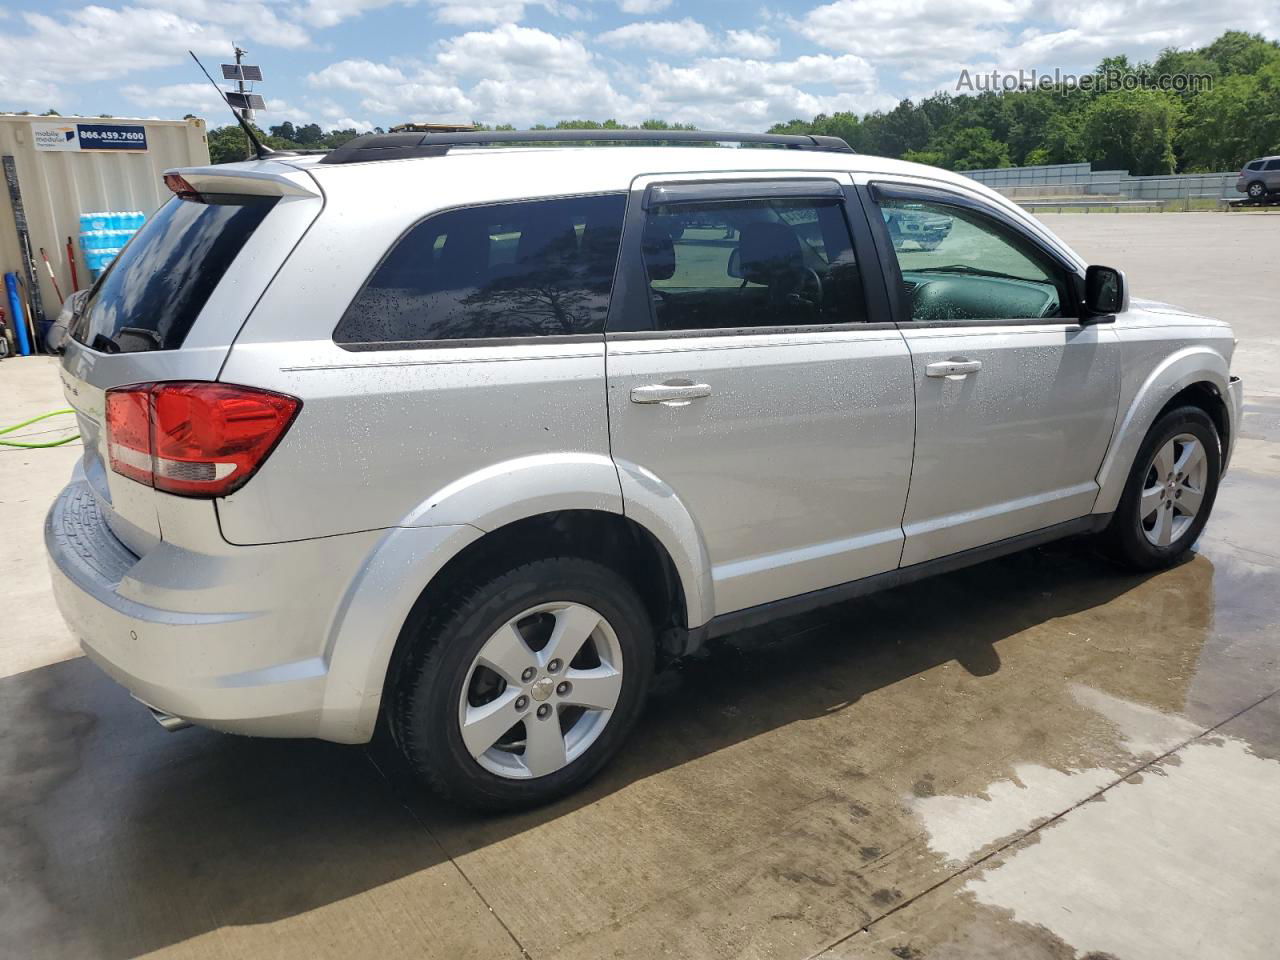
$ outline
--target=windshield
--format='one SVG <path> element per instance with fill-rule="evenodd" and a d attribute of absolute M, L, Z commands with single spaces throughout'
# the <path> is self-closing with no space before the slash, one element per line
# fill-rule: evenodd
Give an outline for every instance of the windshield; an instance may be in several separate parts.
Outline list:
<path fill-rule="evenodd" d="M 270 210 L 277 197 L 208 196 L 200 200 L 170 199 L 137 233 L 98 280 L 72 324 L 71 333 L 76 340 L 100 352 L 117 353 L 175 349 L 180 346 L 209 297 L 239 251 Z"/>

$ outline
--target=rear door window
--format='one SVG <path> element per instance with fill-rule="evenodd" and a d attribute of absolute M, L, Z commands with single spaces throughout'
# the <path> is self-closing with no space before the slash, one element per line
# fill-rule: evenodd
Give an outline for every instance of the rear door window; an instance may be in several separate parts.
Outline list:
<path fill-rule="evenodd" d="M 413 228 L 392 248 L 345 313 L 334 332 L 335 342 L 354 348 L 412 346 L 430 342 L 603 333 L 627 198 L 622 194 L 511 202 L 458 209 L 432 216 Z"/>
<path fill-rule="evenodd" d="M 800 198 L 689 202 L 655 206 L 647 215 L 642 246 L 658 330 L 720 330 L 861 322 L 867 320 L 861 283 L 850 234 L 840 201 Z"/>
<path fill-rule="evenodd" d="M 138 231 L 94 286 L 69 331 L 75 339 L 98 352 L 121 353 L 178 349 L 200 312 L 241 248 L 261 223 L 278 198 L 268 197 L 206 196 L 200 200 L 172 198 Z"/>
<path fill-rule="evenodd" d="M 1266 171 L 1280 170 L 1280 159 L 1275 159 L 1268 161 L 1263 169 Z"/>

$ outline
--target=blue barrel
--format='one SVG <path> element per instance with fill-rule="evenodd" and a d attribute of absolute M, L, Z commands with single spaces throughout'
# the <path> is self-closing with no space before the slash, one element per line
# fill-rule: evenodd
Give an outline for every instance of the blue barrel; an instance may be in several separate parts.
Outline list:
<path fill-rule="evenodd" d="M 8 298 L 13 325 L 19 352 L 23 356 L 29 356 L 32 352 L 32 346 L 28 337 L 26 320 L 18 287 L 18 279 L 16 273 L 5 273 L 4 278 L 4 283 Z"/>

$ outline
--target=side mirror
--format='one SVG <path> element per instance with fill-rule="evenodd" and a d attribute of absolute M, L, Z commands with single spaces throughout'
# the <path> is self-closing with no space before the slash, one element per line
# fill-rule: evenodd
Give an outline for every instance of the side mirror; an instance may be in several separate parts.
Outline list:
<path fill-rule="evenodd" d="M 1097 318 L 1124 312 L 1129 307 L 1129 295 L 1124 274 L 1121 270 L 1099 265 L 1091 265 L 1086 269 L 1084 303 L 1087 323 L 1088 318 Z"/>

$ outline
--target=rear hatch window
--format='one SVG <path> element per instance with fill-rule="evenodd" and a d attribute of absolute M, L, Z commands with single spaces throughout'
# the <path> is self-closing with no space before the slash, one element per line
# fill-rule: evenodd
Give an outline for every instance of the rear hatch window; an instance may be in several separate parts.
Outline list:
<path fill-rule="evenodd" d="M 207 301 L 237 254 L 277 201 L 276 197 L 242 196 L 204 196 L 200 200 L 172 198 L 141 228 L 98 281 L 71 326 L 71 336 L 90 348 L 106 354 L 178 349 Z"/>

